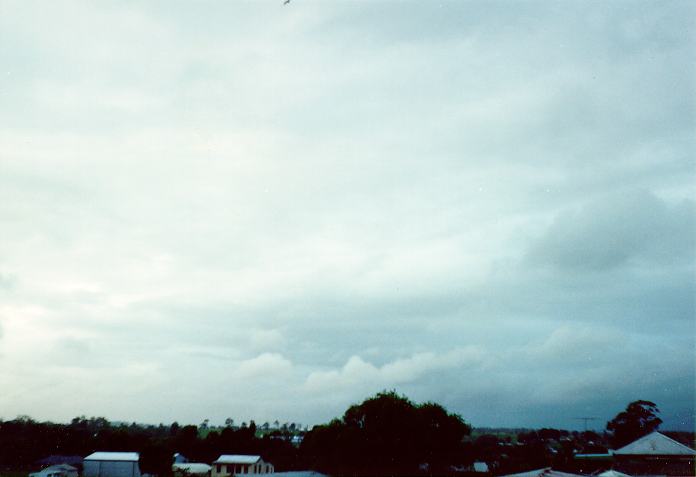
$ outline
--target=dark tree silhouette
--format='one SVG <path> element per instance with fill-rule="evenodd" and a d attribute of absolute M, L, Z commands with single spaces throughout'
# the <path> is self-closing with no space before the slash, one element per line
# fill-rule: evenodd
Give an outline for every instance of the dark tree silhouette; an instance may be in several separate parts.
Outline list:
<path fill-rule="evenodd" d="M 340 420 L 336 419 L 326 425 L 316 427 L 305 436 L 300 450 L 309 460 L 310 466 L 333 474 L 392 475 L 414 475 L 425 467 L 431 472 L 442 473 L 452 465 L 469 463 L 471 459 L 467 454 L 463 439 L 472 429 L 458 415 L 449 413 L 438 404 L 430 403 L 416 405 L 406 398 L 393 392 L 382 392 L 358 405 L 351 406 Z"/>
<path fill-rule="evenodd" d="M 610 435 L 610 440 L 613 447 L 617 449 L 639 438 L 652 432 L 658 428 L 662 421 L 657 415 L 659 411 L 656 404 L 652 402 L 643 400 L 639 400 L 630 403 L 627 407 L 625 411 L 620 412 L 614 419 L 608 422 L 606 428 Z"/>

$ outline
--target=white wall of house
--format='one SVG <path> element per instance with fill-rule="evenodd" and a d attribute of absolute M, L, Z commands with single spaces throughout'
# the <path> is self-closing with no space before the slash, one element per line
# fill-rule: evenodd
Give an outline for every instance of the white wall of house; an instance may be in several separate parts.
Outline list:
<path fill-rule="evenodd" d="M 274 469 L 273 465 L 262 461 L 254 464 L 213 464 L 212 475 L 214 477 L 220 477 L 233 475 L 264 474 L 273 473 Z"/>
<path fill-rule="evenodd" d="M 83 464 L 83 477 L 141 477 L 138 462 L 130 461 L 112 461 L 90 460 L 85 460 Z"/>

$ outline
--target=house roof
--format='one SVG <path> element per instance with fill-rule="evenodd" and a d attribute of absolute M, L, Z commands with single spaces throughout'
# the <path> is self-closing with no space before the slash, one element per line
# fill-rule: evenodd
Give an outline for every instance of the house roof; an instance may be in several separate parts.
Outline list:
<path fill-rule="evenodd" d="M 514 474 L 510 474 L 502 477 L 581 477 L 580 474 L 574 474 L 556 471 L 549 468 L 543 468 L 521 473 Z"/>
<path fill-rule="evenodd" d="M 69 473 L 77 473 L 78 469 L 72 466 L 65 464 L 60 464 L 58 465 L 53 465 L 45 468 L 37 472 L 31 473 L 30 476 L 42 476 L 51 474 L 62 473 L 62 474 Z"/>
<path fill-rule="evenodd" d="M 614 455 L 681 455 L 696 456 L 696 450 L 690 448 L 656 431 L 614 451 Z"/>
<path fill-rule="evenodd" d="M 632 477 L 627 474 L 613 470 L 608 470 L 606 471 L 601 473 L 596 477 Z"/>
<path fill-rule="evenodd" d="M 75 471 L 79 470 L 75 467 L 67 464 L 56 464 L 58 465 L 53 465 L 45 468 L 41 470 L 50 470 L 71 471 Z"/>
<path fill-rule="evenodd" d="M 175 463 L 172 467 L 173 470 L 179 470 L 191 474 L 207 474 L 211 470 L 211 466 L 207 464 L 203 463 Z"/>
<path fill-rule="evenodd" d="M 217 460 L 212 463 L 217 464 L 252 464 L 258 462 L 262 458 L 257 455 L 221 455 Z"/>
<path fill-rule="evenodd" d="M 84 460 L 113 461 L 139 461 L 139 454 L 136 452 L 95 452 L 84 458 Z"/>

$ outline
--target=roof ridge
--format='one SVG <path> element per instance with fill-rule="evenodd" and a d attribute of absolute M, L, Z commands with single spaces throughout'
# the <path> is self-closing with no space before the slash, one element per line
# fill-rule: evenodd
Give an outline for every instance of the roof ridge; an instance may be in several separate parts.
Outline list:
<path fill-rule="evenodd" d="M 660 432 L 657 430 L 650 434 L 658 434 L 664 438 L 678 445 L 679 446 L 684 447 L 688 449 L 693 451 L 694 449 Z"/>

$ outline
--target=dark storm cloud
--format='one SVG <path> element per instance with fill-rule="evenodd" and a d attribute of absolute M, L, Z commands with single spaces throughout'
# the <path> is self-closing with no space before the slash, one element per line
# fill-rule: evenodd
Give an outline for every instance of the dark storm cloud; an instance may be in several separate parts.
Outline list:
<path fill-rule="evenodd" d="M 510 2 L 300 2 L 287 9 L 275 2 L 121 5 L 8 3 L 0 17 L 0 54 L 8 73 L 0 76 L 0 94 L 6 98 L 0 117 L 14 127 L 1 132 L 3 173 L 0 179 L 0 269 L 19 274 L 15 285 L 0 276 L 2 344 L 0 385 L 17 391 L 0 397 L 5 412 L 59 420 L 86 413 L 128 420 L 197 422 L 227 418 L 320 422 L 340 414 L 346 406 L 384 388 L 395 388 L 418 400 L 438 400 L 478 425 L 578 426 L 572 415 L 600 415 L 608 420 L 634 398 L 652 399 L 683 426 L 693 394 L 694 310 L 694 125 L 693 68 L 693 3 L 614 2 L 610 4 Z M 96 390 L 74 398 L 75 388 Z M 200 396 L 201 386 L 219 391 Z"/>
<path fill-rule="evenodd" d="M 682 200 L 675 204 L 667 204 L 654 195 L 646 191 L 629 191 L 618 194 L 610 194 L 595 200 L 579 209 L 566 212 L 558 216 L 543 236 L 530 248 L 529 257 L 532 262 L 549 265 L 574 272 L 585 270 L 603 271 L 626 265 L 645 266 L 693 266 L 696 250 L 696 208 L 692 200 Z"/>

